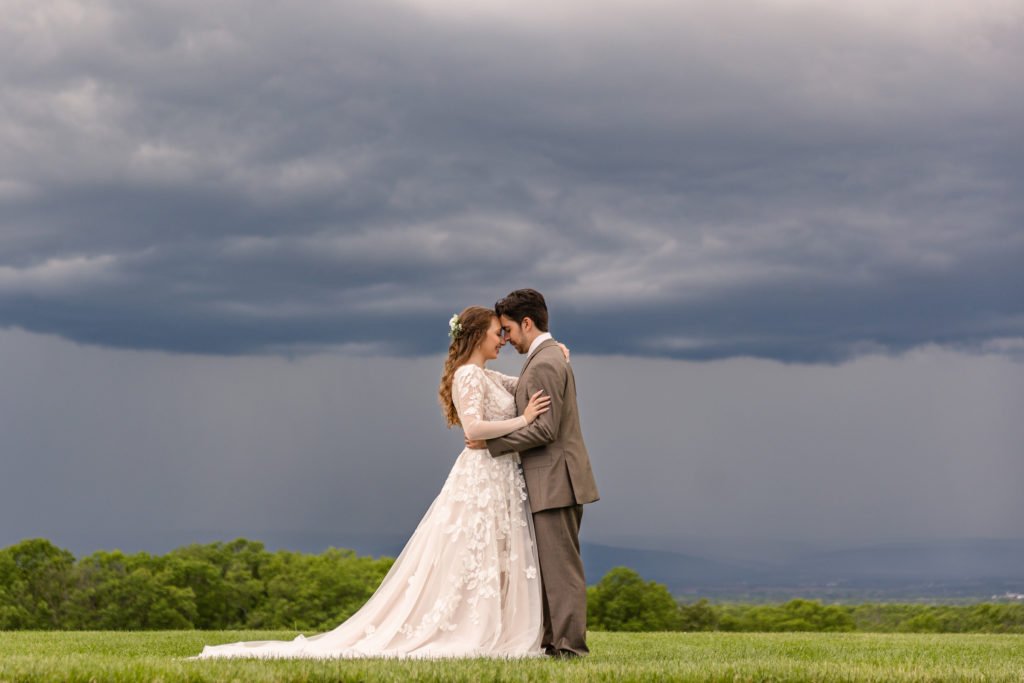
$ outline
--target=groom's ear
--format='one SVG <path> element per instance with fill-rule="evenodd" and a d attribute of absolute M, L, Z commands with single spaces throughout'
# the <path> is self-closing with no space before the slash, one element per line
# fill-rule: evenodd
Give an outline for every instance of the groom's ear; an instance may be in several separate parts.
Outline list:
<path fill-rule="evenodd" d="M 533 329 L 534 325 L 533 320 L 529 317 L 524 317 L 519 325 L 524 332 L 528 332 Z"/>

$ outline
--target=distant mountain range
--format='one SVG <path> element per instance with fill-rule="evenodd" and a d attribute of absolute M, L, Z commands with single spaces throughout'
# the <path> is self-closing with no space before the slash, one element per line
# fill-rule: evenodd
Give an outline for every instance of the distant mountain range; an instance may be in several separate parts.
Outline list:
<path fill-rule="evenodd" d="M 613 566 L 625 566 L 637 571 L 643 578 L 665 584 L 673 593 L 713 596 L 718 598 L 801 595 L 811 598 L 859 600 L 984 600 L 1009 592 L 1024 593 L 1024 540 L 969 540 L 929 541 L 878 544 L 848 549 L 802 552 L 769 562 L 722 560 L 673 552 L 591 544 L 584 544 L 582 550 L 588 582 L 593 584 Z"/>
<path fill-rule="evenodd" d="M 724 561 L 672 552 L 629 548 L 583 543 L 581 549 L 585 572 L 590 583 L 595 582 L 613 567 L 624 566 L 634 570 L 647 580 L 657 581 L 675 589 L 685 586 L 716 586 L 763 580 L 773 576 L 776 569 L 770 565 L 737 561 Z"/>
<path fill-rule="evenodd" d="M 604 545 L 584 544 L 583 554 L 588 575 L 602 575 L 613 566 L 628 566 L 649 579 L 671 584 L 709 586 L 737 583 L 804 583 L 809 581 L 878 580 L 935 580 L 1024 578 L 1024 540 L 963 540 L 881 544 L 856 548 L 796 554 L 787 561 L 771 563 L 724 561 L 666 551 L 642 550 Z"/>

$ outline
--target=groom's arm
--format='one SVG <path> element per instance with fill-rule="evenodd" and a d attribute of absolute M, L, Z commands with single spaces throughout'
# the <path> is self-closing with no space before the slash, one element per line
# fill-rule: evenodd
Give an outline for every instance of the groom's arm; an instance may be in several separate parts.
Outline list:
<path fill-rule="evenodd" d="M 547 349 L 541 352 L 547 357 L 538 357 L 532 362 L 525 375 L 520 378 L 520 383 L 525 383 L 527 397 L 541 390 L 551 399 L 550 408 L 547 412 L 540 414 L 532 423 L 525 427 L 498 438 L 487 440 L 487 447 L 492 456 L 499 456 L 514 452 L 520 452 L 554 442 L 558 438 L 560 424 L 561 408 L 567 383 L 567 375 L 563 354 L 557 349 Z M 557 358 L 551 356 L 556 353 Z"/>

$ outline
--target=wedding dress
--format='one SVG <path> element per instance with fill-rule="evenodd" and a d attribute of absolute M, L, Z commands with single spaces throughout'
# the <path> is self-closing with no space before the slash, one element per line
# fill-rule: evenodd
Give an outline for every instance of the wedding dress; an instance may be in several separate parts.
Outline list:
<path fill-rule="evenodd" d="M 444 485 L 376 592 L 361 609 L 332 631 L 289 641 L 250 641 L 205 647 L 197 659 L 228 657 L 291 658 L 416 657 L 510 657 L 541 656 L 542 616 L 541 588 L 532 521 L 526 489 L 517 454 L 495 458 L 485 449 L 465 449 L 458 457 Z M 517 415 L 513 395 L 518 379 L 471 364 L 458 367 L 453 378 L 453 400 L 467 438 L 474 440 L 502 436 L 527 425 L 525 418 Z"/>

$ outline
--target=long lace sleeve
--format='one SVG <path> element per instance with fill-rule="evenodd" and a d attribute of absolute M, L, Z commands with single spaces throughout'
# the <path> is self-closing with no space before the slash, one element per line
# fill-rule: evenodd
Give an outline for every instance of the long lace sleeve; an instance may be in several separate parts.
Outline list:
<path fill-rule="evenodd" d="M 453 377 L 452 391 L 454 404 L 458 413 L 466 438 L 473 440 L 485 440 L 506 435 L 527 425 L 526 417 L 521 416 L 504 420 L 489 421 L 485 419 L 483 405 L 486 391 L 484 370 L 474 365 L 466 365 L 457 369 Z"/>
<path fill-rule="evenodd" d="M 500 384 L 510 393 L 514 395 L 518 384 L 519 378 L 516 376 L 510 376 L 485 367 L 484 372 L 490 377 Z"/>

